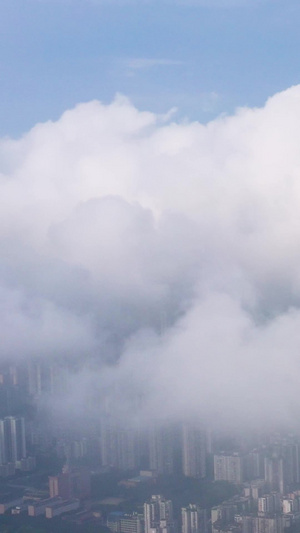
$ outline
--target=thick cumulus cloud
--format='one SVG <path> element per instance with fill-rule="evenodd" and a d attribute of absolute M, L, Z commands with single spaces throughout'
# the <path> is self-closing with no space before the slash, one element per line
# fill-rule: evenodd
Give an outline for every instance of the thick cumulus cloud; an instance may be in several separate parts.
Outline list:
<path fill-rule="evenodd" d="M 206 125 L 195 122 L 175 123 L 171 118 L 137 110 L 122 96 L 109 105 L 93 101 L 66 112 L 58 121 L 39 124 L 19 140 L 3 139 L 0 144 L 0 251 L 1 335 L 0 356 L 3 361 L 36 357 L 75 360 L 78 371 L 72 378 L 65 405 L 84 405 L 86 401 L 98 409 L 99 391 L 114 408 L 152 418 L 156 416 L 173 418 L 196 417 L 222 422 L 279 420 L 288 423 L 296 418 L 300 405 L 300 381 L 300 86 L 271 97 L 262 109 L 239 109 L 234 116 L 223 116 Z"/>

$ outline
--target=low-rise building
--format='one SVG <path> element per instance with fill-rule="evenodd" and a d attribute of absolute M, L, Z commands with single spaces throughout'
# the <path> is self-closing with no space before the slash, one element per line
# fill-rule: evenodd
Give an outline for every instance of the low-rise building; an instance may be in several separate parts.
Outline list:
<path fill-rule="evenodd" d="M 62 500 L 47 505 L 45 508 L 45 514 L 46 518 L 51 519 L 62 514 L 70 511 L 77 510 L 80 506 L 80 501 L 76 499 L 74 500 L 64 500 L 60 499 Z"/>
<path fill-rule="evenodd" d="M 20 498 L 10 499 L 12 500 L 6 499 L 0 502 L 0 514 L 4 514 L 7 510 L 17 506 L 19 506 L 23 505 L 23 498 L 18 497 Z"/>
<path fill-rule="evenodd" d="M 61 501 L 61 499 L 57 497 L 53 498 L 49 498 L 30 503 L 27 507 L 28 513 L 28 515 L 34 517 L 39 516 L 45 514 L 45 511 L 46 507 L 53 503 L 55 503 L 59 501 Z"/>

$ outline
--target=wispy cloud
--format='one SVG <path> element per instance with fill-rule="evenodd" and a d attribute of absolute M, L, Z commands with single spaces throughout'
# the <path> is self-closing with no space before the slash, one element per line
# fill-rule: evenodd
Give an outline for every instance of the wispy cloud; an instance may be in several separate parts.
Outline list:
<path fill-rule="evenodd" d="M 202 106 L 202 110 L 207 113 L 213 112 L 218 106 L 221 99 L 221 95 L 214 91 L 211 92 L 208 92 L 200 94 L 199 97 L 199 102 L 200 102 Z"/>
<path fill-rule="evenodd" d="M 30 1 L 43 4 L 68 4 L 71 6 L 75 4 L 82 4 L 98 6 L 105 5 L 110 5 L 115 7 L 129 5 L 137 5 L 139 6 L 149 4 L 159 7 L 159 6 L 164 5 L 174 6 L 175 5 L 187 8 L 193 7 L 219 9 L 227 9 L 243 7 L 252 7 L 264 4 L 272 3 L 272 0 L 32 0 Z"/>
<path fill-rule="evenodd" d="M 149 69 L 155 67 L 181 66 L 184 62 L 180 61 L 163 58 L 129 58 L 124 61 L 124 66 L 131 70 L 138 70 Z"/>
<path fill-rule="evenodd" d="M 114 61 L 114 65 L 117 70 L 122 72 L 128 77 L 132 77 L 139 73 L 145 73 L 150 71 L 153 69 L 158 69 L 166 68 L 179 67 L 184 64 L 182 61 L 165 58 L 158 58 L 136 57 L 129 57 L 125 58 L 120 58 Z"/>
<path fill-rule="evenodd" d="M 259 5 L 273 2 L 270 0 L 73 0 L 73 1 L 83 2 L 95 4 L 111 4 L 115 5 L 136 4 L 140 5 L 143 4 L 149 4 L 160 5 L 164 4 L 175 5 L 180 5 L 184 7 L 189 7 L 193 6 L 217 8 L 233 8 L 237 7 Z M 72 0 L 68 0 L 71 2 Z"/>

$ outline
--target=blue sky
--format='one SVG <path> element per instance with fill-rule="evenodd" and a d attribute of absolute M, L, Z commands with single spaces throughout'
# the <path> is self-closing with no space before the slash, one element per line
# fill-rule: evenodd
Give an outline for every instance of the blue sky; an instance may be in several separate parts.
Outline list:
<path fill-rule="evenodd" d="M 178 116 L 205 122 L 221 113 L 231 113 L 238 105 L 260 106 L 271 95 L 294 84 L 300 83 L 300 2 L 291 0 L 197 0 L 191 1 L 159 0 L 0 0 L 0 58 L 1 76 L 0 135 L 18 136 L 38 122 L 58 118 L 62 112 L 78 103 L 96 99 L 109 103 L 118 91 L 129 97 L 139 108 L 165 113 L 174 106 L 178 108 Z"/>

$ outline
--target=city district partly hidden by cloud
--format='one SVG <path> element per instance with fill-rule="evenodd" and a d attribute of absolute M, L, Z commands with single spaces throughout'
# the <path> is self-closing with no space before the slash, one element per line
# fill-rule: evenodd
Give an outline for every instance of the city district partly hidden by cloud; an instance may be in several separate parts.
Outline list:
<path fill-rule="evenodd" d="M 176 114 L 157 115 L 136 109 L 125 97 L 119 96 L 108 106 L 94 100 L 67 111 L 57 121 L 38 124 L 20 139 L 2 138 L 0 146 L 1 177 L 0 245 L 4 258 L 0 271 L 2 339 L 0 349 L 2 363 L 16 361 L 20 366 L 30 359 L 49 362 L 69 370 L 50 405 L 59 412 L 80 416 L 111 409 L 121 417 L 130 417 L 133 421 L 197 419 L 211 425 L 264 425 L 296 423 L 300 405 L 299 385 L 300 347 L 300 86 L 295 86 L 270 98 L 262 109 L 241 108 L 232 116 L 222 116 L 205 125 L 195 122 L 176 122 Z"/>

